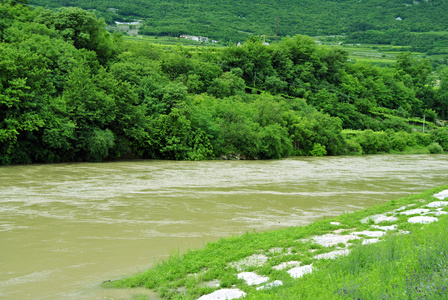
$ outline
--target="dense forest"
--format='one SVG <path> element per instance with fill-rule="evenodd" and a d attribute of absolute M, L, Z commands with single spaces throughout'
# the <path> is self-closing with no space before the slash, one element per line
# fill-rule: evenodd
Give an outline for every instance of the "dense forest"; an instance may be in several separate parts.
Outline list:
<path fill-rule="evenodd" d="M 346 35 L 347 42 L 411 46 L 411 51 L 428 52 L 432 54 L 447 54 L 448 38 L 447 0 L 426 0 L 422 1 L 408 0 L 366 0 L 327 0 L 323 1 L 309 0 L 254 0 L 211 1 L 207 0 L 136 0 L 132 1 L 100 0 L 91 1 L 81 0 L 31 0 L 31 3 L 49 8 L 58 8 L 62 6 L 77 6 L 94 12 L 98 17 L 103 17 L 108 25 L 118 21 L 142 20 L 143 25 L 140 29 L 140 34 L 178 36 L 182 34 L 189 34 L 209 37 L 222 42 L 243 42 L 251 35 L 266 35 L 269 41 L 274 41 L 276 35 L 282 37 L 300 34 L 312 36 Z"/>
<path fill-rule="evenodd" d="M 435 74 L 428 60 L 413 58 L 410 53 L 401 53 L 393 66 L 382 68 L 363 63 L 352 63 L 342 48 L 317 46 L 312 38 L 302 35 L 282 38 L 277 45 L 264 46 L 258 37 L 251 36 L 240 46 L 198 48 L 160 46 L 142 42 L 125 41 L 119 34 L 106 32 L 104 21 L 90 12 L 74 7 L 51 10 L 6 1 L 0 5 L 0 164 L 73 161 L 98 161 L 114 159 L 143 158 L 198 160 L 218 158 L 270 159 L 296 155 L 332 155 L 402 151 L 409 147 L 428 147 L 432 153 L 448 149 L 448 129 L 439 119 L 448 119 L 448 67 L 439 68 Z M 426 127 L 426 133 L 414 131 L 412 124 Z"/>

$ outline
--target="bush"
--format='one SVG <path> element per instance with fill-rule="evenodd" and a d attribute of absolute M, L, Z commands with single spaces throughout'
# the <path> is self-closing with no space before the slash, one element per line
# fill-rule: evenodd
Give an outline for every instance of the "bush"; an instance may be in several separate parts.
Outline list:
<path fill-rule="evenodd" d="M 428 133 L 414 132 L 413 135 L 415 137 L 417 145 L 425 146 L 425 147 L 430 145 L 431 143 L 431 137 Z"/>
<path fill-rule="evenodd" d="M 363 150 L 363 154 L 375 154 L 378 152 L 378 148 L 379 142 L 378 135 L 373 132 L 373 130 L 368 129 L 359 134 L 357 138 L 357 142 L 359 143 Z"/>
<path fill-rule="evenodd" d="M 102 130 L 98 128 L 94 128 L 92 132 L 90 132 L 86 140 L 86 145 L 88 153 L 88 160 L 91 161 L 99 162 L 106 158 L 109 154 L 109 150 L 114 147 L 115 143 L 114 144 L 115 137 L 112 131 L 108 129 Z"/>
<path fill-rule="evenodd" d="M 432 122 L 436 122 L 438 115 L 437 117 L 437 112 L 432 109 L 425 109 L 424 111 L 424 115 L 425 115 L 428 121 Z"/>
<path fill-rule="evenodd" d="M 403 131 L 392 134 L 392 137 L 391 146 L 393 150 L 402 151 L 404 150 L 406 146 L 408 146 L 412 147 L 417 145 L 417 143 L 416 139 L 412 134 L 408 134 L 408 133 Z"/>
<path fill-rule="evenodd" d="M 322 145 L 319 143 L 314 143 L 313 148 L 310 152 L 311 155 L 314 156 L 325 156 L 327 154 L 326 147 Z"/>
<path fill-rule="evenodd" d="M 433 143 L 428 146 L 428 150 L 429 150 L 431 154 L 435 154 L 442 153 L 443 151 L 442 145 L 441 147 L 440 144 L 436 142 Z"/>
<path fill-rule="evenodd" d="M 433 141 L 438 143 L 444 149 L 448 149 L 448 128 L 438 128 L 434 130 L 432 130 L 430 134 Z"/>
<path fill-rule="evenodd" d="M 394 117 L 390 119 L 385 119 L 383 122 L 385 128 L 390 128 L 397 132 L 400 131 L 411 132 L 411 127 L 401 118 Z"/>
<path fill-rule="evenodd" d="M 345 154 L 351 154 L 358 155 L 362 155 L 362 148 L 359 143 L 353 140 L 349 139 L 347 139 L 346 142 L 346 149 Z"/>

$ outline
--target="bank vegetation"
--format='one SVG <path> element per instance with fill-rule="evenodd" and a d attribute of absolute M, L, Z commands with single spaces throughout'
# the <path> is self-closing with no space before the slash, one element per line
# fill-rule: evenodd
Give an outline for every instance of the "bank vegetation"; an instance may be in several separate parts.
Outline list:
<path fill-rule="evenodd" d="M 445 121 L 448 117 L 448 68 L 444 66 L 434 69 L 429 60 L 415 58 L 408 52 L 398 55 L 395 64 L 389 67 L 380 67 L 369 64 L 351 62 L 347 52 L 341 48 L 318 46 L 311 37 L 300 35 L 283 38 L 278 44 L 264 45 L 260 39 L 252 36 L 243 44 L 220 48 L 204 48 L 156 45 L 149 43 L 124 40 L 120 34 L 106 32 L 105 22 L 90 12 L 74 7 L 48 10 L 10 1 L 0 3 L 0 164 L 37 163 L 79 161 L 98 161 L 135 158 L 193 160 L 229 158 L 268 159 L 299 155 L 336 155 L 382 153 L 439 153 L 448 149 L 448 129 Z"/>

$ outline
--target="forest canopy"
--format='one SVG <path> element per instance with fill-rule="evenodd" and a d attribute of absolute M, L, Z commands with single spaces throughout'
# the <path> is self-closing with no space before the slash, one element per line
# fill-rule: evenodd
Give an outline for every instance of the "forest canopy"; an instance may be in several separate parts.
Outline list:
<path fill-rule="evenodd" d="M 90 12 L 72 6 L 54 11 L 11 2 L 0 4 L 0 164 L 75 161 L 96 161 L 130 158 L 146 158 L 196 160 L 222 158 L 270 159 L 296 155 L 337 155 L 355 153 L 378 153 L 401 151 L 408 147 L 438 145 L 435 149 L 448 149 L 448 130 L 438 119 L 448 119 L 448 67 L 438 70 L 436 78 L 429 60 L 415 58 L 409 53 L 400 53 L 394 66 L 381 68 L 364 63 L 353 63 L 348 60 L 348 53 L 341 48 L 318 46 L 309 36 L 297 35 L 281 39 L 278 44 L 264 45 L 258 38 L 249 38 L 243 45 L 220 48 L 171 47 L 123 40 L 119 34 L 112 34 L 105 30 L 105 23 Z M 414 132 L 410 124 L 421 125 L 423 114 L 425 118 L 426 133 Z"/>
<path fill-rule="evenodd" d="M 31 3 L 50 8 L 58 8 L 62 6 L 77 6 L 93 12 L 99 17 L 104 18 L 109 25 L 118 22 L 140 20 L 143 25 L 140 29 L 140 34 L 162 36 L 176 36 L 187 34 L 209 37 L 225 43 L 245 41 L 250 35 L 266 35 L 270 41 L 274 41 L 276 36 L 284 37 L 299 34 L 314 36 L 345 35 L 348 43 L 369 43 L 410 46 L 412 51 L 438 53 L 448 46 L 448 20 L 445 15 L 448 10 L 448 0 L 427 0 L 423 1 L 401 0 L 392 0 L 388 1 L 378 0 L 361 1 L 357 0 L 320 1 L 310 0 L 292 0 L 288 1 L 278 0 L 238 0 L 222 1 L 192 0 L 188 1 L 180 0 L 137 0 L 133 1 L 101 0 L 90 1 L 82 0 L 32 0 Z"/>

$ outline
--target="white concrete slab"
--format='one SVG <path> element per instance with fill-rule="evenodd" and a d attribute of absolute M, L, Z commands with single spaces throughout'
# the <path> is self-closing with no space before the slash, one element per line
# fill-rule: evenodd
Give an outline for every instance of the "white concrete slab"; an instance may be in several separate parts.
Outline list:
<path fill-rule="evenodd" d="M 426 207 L 435 208 L 443 207 L 448 205 L 448 201 L 434 201 L 436 202 L 432 202 L 426 205 Z"/>
<path fill-rule="evenodd" d="M 312 271 L 312 265 L 307 265 L 305 266 L 297 267 L 289 270 L 289 271 L 286 272 L 289 273 L 291 277 L 295 278 L 299 278 L 306 274 L 311 273 Z"/>
<path fill-rule="evenodd" d="M 397 225 L 383 226 L 375 225 L 370 226 L 373 228 L 374 228 L 387 231 L 392 230 L 397 230 Z"/>
<path fill-rule="evenodd" d="M 363 223 L 367 223 L 369 219 L 371 219 L 373 220 L 375 224 L 377 224 L 384 221 L 393 222 L 398 220 L 399 219 L 393 216 L 387 216 L 384 214 L 378 214 L 376 215 L 370 216 L 365 218 L 360 221 Z"/>
<path fill-rule="evenodd" d="M 431 210 L 427 209 L 419 208 L 418 209 L 414 209 L 401 212 L 400 213 L 400 214 L 407 215 L 422 214 L 427 213 Z"/>
<path fill-rule="evenodd" d="M 239 279 L 243 279 L 248 285 L 258 285 L 268 281 L 269 279 L 269 277 L 259 275 L 253 272 L 244 272 L 237 274 L 237 276 Z"/>
<path fill-rule="evenodd" d="M 300 266 L 301 262 L 297 261 L 291 261 L 287 262 L 284 262 L 278 265 L 273 267 L 273 269 L 278 270 L 282 270 L 291 267 L 296 267 Z"/>
<path fill-rule="evenodd" d="M 362 245 L 373 244 L 379 242 L 380 240 L 376 238 L 372 238 L 374 239 L 367 239 L 363 240 Z"/>
<path fill-rule="evenodd" d="M 221 289 L 214 292 L 210 294 L 201 296 L 198 300 L 226 300 L 237 299 L 246 296 L 246 293 L 238 289 L 233 288 L 235 289 Z"/>
<path fill-rule="evenodd" d="M 409 204 L 407 205 L 406 205 L 392 211 L 393 212 L 398 212 L 406 209 L 411 206 L 413 206 L 416 204 Z"/>
<path fill-rule="evenodd" d="M 283 282 L 279 280 L 276 280 L 270 283 L 265 284 L 267 285 L 257 287 L 256 289 L 259 290 L 264 289 L 268 289 L 279 286 L 283 285 Z"/>
<path fill-rule="evenodd" d="M 350 251 L 346 249 L 344 250 L 338 250 L 327 253 L 320 254 L 315 256 L 316 259 L 333 259 L 339 256 L 349 255 Z"/>
<path fill-rule="evenodd" d="M 434 212 L 430 212 L 426 214 L 423 215 L 430 215 L 428 216 L 432 215 L 437 216 L 448 214 L 448 212 L 444 211 L 438 211 Z"/>
<path fill-rule="evenodd" d="M 448 190 L 443 190 L 445 191 L 442 191 L 436 194 L 434 194 L 434 198 L 435 197 L 439 199 L 442 200 L 446 198 L 448 198 Z"/>
<path fill-rule="evenodd" d="M 319 236 L 315 236 L 311 237 L 311 240 L 318 244 L 323 246 L 326 247 L 337 245 L 338 243 L 342 243 L 347 244 L 349 240 L 358 239 L 360 239 L 360 237 L 356 235 L 351 234 L 347 235 L 329 234 L 324 234 L 326 235 Z"/>
<path fill-rule="evenodd" d="M 408 219 L 408 222 L 411 223 L 417 223 L 424 224 L 431 223 L 439 220 L 437 219 L 439 218 L 427 216 L 415 216 L 417 217 L 412 217 Z"/>
<path fill-rule="evenodd" d="M 366 231 L 354 232 L 353 233 L 353 234 L 358 235 L 364 235 L 368 237 L 373 237 L 375 238 L 380 237 L 386 234 L 386 232 L 382 231 L 372 231 L 364 230 Z"/>

